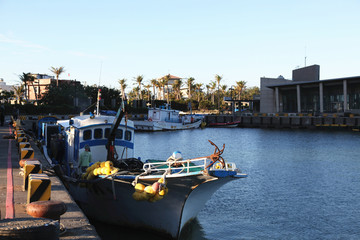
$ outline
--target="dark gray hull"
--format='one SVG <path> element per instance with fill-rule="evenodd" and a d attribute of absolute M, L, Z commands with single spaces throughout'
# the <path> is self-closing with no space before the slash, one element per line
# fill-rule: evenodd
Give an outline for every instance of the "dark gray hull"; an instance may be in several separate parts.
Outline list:
<path fill-rule="evenodd" d="M 69 182 L 69 190 L 74 199 L 78 202 L 86 215 L 90 218 L 99 221 L 111 224 L 156 231 L 175 239 L 179 237 L 182 228 L 191 220 L 195 218 L 206 202 L 216 190 L 226 183 L 236 178 L 231 177 L 219 178 L 201 175 L 173 178 L 167 178 L 167 186 L 169 190 L 168 194 L 162 199 L 156 202 L 141 201 L 137 201 L 133 199 L 134 188 L 131 184 L 132 180 L 117 180 L 103 179 L 89 183 Z M 148 180 L 149 185 L 157 179 Z M 140 182 L 146 183 L 144 180 Z"/>

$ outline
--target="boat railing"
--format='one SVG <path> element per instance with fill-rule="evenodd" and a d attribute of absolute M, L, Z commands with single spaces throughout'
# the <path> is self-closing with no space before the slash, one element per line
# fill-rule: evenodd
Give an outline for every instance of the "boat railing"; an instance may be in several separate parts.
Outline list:
<path fill-rule="evenodd" d="M 169 170 L 170 174 L 191 173 L 204 171 L 207 167 L 207 170 L 215 170 L 236 171 L 236 164 L 234 163 L 226 162 L 224 168 L 220 162 L 216 162 L 216 163 L 209 167 L 208 167 L 211 163 L 212 160 L 208 157 L 202 157 L 200 158 L 190 159 L 174 161 L 158 161 L 146 162 L 143 166 L 144 171 L 152 171 L 152 172 Z"/>

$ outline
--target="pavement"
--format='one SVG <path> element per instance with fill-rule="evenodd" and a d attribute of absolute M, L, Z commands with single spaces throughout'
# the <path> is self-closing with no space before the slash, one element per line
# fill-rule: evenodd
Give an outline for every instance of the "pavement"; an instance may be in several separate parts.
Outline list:
<path fill-rule="evenodd" d="M 23 191 L 23 177 L 20 173 L 18 148 L 17 150 L 16 139 L 7 139 L 6 137 L 10 136 L 13 129 L 6 122 L 4 126 L 0 126 L 0 220 L 7 218 L 29 218 L 30 216 L 26 213 L 27 191 Z M 43 173 L 45 173 L 51 178 L 51 200 L 63 201 L 66 205 L 67 209 L 66 213 L 61 216 L 60 222 L 66 229 L 65 233 L 60 235 L 60 240 L 71 239 L 100 239 L 95 229 L 69 194 L 59 178 L 54 173 L 50 166 L 37 147 L 33 139 L 31 139 L 30 143 L 35 152 L 35 158 L 42 163 Z"/>

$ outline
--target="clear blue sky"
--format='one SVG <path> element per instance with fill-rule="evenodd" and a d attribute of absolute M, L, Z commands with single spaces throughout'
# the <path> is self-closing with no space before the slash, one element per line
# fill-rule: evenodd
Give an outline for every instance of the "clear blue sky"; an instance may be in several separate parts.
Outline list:
<path fill-rule="evenodd" d="M 126 78 L 128 85 L 127 92 L 134 86 L 134 76 L 143 75 L 146 84 L 150 79 L 161 77 L 169 73 L 183 78 L 194 77 L 196 82 L 207 84 L 214 79 L 215 73 L 223 76 L 223 84 L 230 86 L 241 80 L 247 81 L 247 86 L 259 86 L 261 77 L 277 77 L 281 75 L 291 80 L 293 69 L 304 66 L 307 55 L 307 65 L 320 64 L 320 79 L 328 79 L 360 75 L 360 1 L 356 0 L 335 1 L 331 0 L 274 1 L 262 0 L 247 1 L 243 0 L 184 0 L 180 1 L 170 0 L 113 0 L 109 1 L 73 0 L 0 0 L 0 76 L 10 85 L 18 82 L 18 75 L 26 72 L 52 74 L 48 68 L 64 66 L 66 71 L 60 78 L 73 79 L 90 84 L 97 84 L 114 87 L 118 87 L 117 79 Z"/>

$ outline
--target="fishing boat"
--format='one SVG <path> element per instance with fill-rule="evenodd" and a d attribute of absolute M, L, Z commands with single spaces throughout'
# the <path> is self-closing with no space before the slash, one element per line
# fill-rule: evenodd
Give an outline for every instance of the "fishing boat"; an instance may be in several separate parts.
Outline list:
<path fill-rule="evenodd" d="M 224 150 L 225 144 L 221 150 L 213 142 L 209 141 L 215 147 L 215 151 L 208 156 L 191 159 L 182 159 L 182 154 L 176 150 L 169 158 L 163 160 L 153 159 L 142 161 L 138 158 L 134 158 L 134 123 L 126 118 L 123 105 L 115 116 L 92 114 L 73 117 L 69 120 L 59 121 L 55 124 L 51 123 L 43 123 L 43 129 L 44 154 L 60 176 L 74 199 L 82 209 L 88 218 L 109 224 L 125 226 L 138 229 L 155 231 L 173 239 L 179 238 L 181 231 L 187 223 L 191 222 L 216 190 L 230 181 L 247 177 L 247 175 L 241 172 L 234 163 L 226 162 L 221 156 Z M 63 136 L 64 148 L 63 157 L 57 162 L 57 156 L 50 157 L 49 153 L 50 147 L 47 140 L 49 136 L 48 132 Z M 78 176 L 76 167 L 79 160 L 79 155 L 84 151 L 86 144 L 90 147 L 94 164 L 89 167 L 84 173 Z"/>
<path fill-rule="evenodd" d="M 173 130 L 177 130 L 192 129 L 197 128 L 202 124 L 203 117 L 190 114 L 191 115 L 187 115 L 181 114 L 181 111 L 172 109 L 169 104 L 167 104 L 158 108 L 148 108 L 148 115 L 147 119 L 143 120 L 134 120 L 134 125 L 136 130 L 141 131 L 154 131 Z"/>

